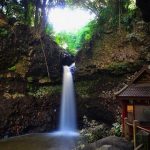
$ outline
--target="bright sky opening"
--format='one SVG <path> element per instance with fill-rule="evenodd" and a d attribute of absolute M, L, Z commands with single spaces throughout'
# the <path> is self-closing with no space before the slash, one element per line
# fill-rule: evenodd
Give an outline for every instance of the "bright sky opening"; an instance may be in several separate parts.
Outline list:
<path fill-rule="evenodd" d="M 92 20 L 94 19 L 95 15 L 90 13 L 91 12 L 82 9 L 78 9 L 64 8 L 65 9 L 59 8 L 55 8 L 53 9 L 49 12 L 49 16 L 48 20 L 53 26 L 54 31 L 58 33 L 63 31 L 68 32 L 75 32 L 86 25 L 88 23 Z"/>

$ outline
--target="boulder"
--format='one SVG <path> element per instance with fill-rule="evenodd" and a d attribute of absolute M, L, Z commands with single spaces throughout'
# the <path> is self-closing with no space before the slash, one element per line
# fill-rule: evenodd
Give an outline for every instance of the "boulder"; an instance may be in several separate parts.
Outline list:
<path fill-rule="evenodd" d="M 104 138 L 97 141 L 93 143 L 86 145 L 83 150 L 133 150 L 133 145 L 128 141 L 121 137 L 111 136 Z"/>

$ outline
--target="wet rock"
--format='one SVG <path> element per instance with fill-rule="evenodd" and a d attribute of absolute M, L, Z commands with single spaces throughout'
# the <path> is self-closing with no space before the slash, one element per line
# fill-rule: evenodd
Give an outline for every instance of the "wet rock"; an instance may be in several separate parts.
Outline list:
<path fill-rule="evenodd" d="M 111 137 L 107 137 L 97 141 L 84 147 L 84 149 L 82 150 L 131 150 L 133 149 L 133 145 L 129 142 L 123 138 L 114 136 L 109 136 Z"/>
<path fill-rule="evenodd" d="M 111 145 L 104 145 L 99 148 L 95 150 L 121 150 Z"/>

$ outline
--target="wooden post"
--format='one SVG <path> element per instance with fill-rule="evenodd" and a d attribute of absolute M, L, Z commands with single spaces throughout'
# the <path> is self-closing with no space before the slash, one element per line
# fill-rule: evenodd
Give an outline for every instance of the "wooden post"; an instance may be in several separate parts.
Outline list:
<path fill-rule="evenodd" d="M 129 128 L 127 122 L 128 122 L 128 118 L 126 116 L 124 119 L 124 135 L 127 140 L 129 137 Z"/>
<path fill-rule="evenodd" d="M 137 144 L 136 137 L 137 127 L 139 124 L 138 120 L 134 120 L 133 123 L 133 134 L 134 146 L 134 150 L 136 148 Z"/>
<path fill-rule="evenodd" d="M 125 123 L 124 120 L 125 122 L 125 117 L 127 117 L 127 102 L 125 101 L 121 101 L 122 107 L 122 124 L 123 134 L 124 136 L 125 130 Z"/>

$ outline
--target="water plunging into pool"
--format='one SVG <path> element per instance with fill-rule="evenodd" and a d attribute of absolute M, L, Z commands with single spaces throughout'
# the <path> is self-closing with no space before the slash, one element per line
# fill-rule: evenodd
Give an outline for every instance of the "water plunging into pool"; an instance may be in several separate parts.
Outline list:
<path fill-rule="evenodd" d="M 56 135 L 73 136 L 77 136 L 79 135 L 77 131 L 76 113 L 75 100 L 74 90 L 73 79 L 71 71 L 71 67 L 67 66 L 64 66 L 63 69 L 63 86 L 61 102 L 60 120 L 59 121 L 59 130 L 56 132 L 55 133 Z"/>

